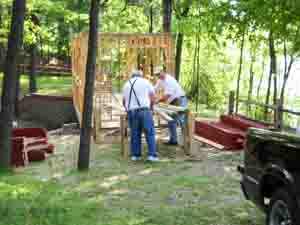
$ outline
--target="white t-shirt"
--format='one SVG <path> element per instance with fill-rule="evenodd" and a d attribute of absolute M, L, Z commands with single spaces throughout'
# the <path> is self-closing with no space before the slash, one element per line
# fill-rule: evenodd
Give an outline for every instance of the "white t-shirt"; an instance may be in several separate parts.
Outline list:
<path fill-rule="evenodd" d="M 149 95 L 154 93 L 154 89 L 151 83 L 147 80 L 141 77 L 134 77 L 130 79 L 130 80 L 126 82 L 123 88 L 123 96 L 125 100 L 125 106 L 127 111 L 140 108 L 146 107 L 150 108 L 150 99 Z M 128 107 L 130 94 L 131 87 L 135 80 L 134 89 L 136 94 L 136 96 L 135 95 L 133 91 L 132 91 L 130 104 L 128 109 Z M 136 97 L 137 96 L 138 100 L 138 101 L 137 101 Z M 138 102 L 139 101 L 140 105 L 140 107 L 138 103 Z"/>
<path fill-rule="evenodd" d="M 164 80 L 160 79 L 158 81 L 156 85 L 155 86 L 155 91 L 158 91 L 161 87 L 164 91 L 165 96 L 166 95 L 170 95 L 169 99 L 166 101 L 169 103 L 171 102 L 175 99 L 180 97 L 185 96 L 185 92 L 180 85 L 176 79 L 172 76 L 168 74 L 166 74 Z"/>

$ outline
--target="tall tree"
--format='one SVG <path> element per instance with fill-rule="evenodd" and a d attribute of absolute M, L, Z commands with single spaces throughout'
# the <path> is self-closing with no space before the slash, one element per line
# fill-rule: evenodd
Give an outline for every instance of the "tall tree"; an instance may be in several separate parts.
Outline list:
<path fill-rule="evenodd" d="M 30 45 L 30 54 L 31 58 L 30 69 L 29 89 L 30 93 L 35 93 L 37 90 L 37 84 L 36 80 L 37 72 L 37 67 L 39 63 L 38 50 L 38 41 L 37 43 L 38 35 L 36 31 L 35 33 L 33 29 L 31 29 L 31 32 L 33 32 L 36 40 Z M 39 26 L 40 24 L 39 18 L 34 14 L 32 14 L 31 17 L 31 22 L 32 22 L 34 26 Z"/>
<path fill-rule="evenodd" d="M 245 40 L 246 32 L 244 29 L 242 36 L 240 50 L 240 52 L 239 67 L 237 80 L 236 97 L 236 104 L 235 108 L 237 114 L 238 112 L 238 107 L 240 91 L 240 85 L 242 70 L 244 54 L 244 50 Z"/>
<path fill-rule="evenodd" d="M 273 33 L 272 28 L 269 33 L 269 39 L 268 37 L 269 47 L 270 66 L 270 69 L 268 81 L 267 93 L 265 103 L 267 106 L 270 102 L 270 99 L 272 83 L 272 79 L 273 77 L 274 84 L 276 87 L 274 87 L 273 100 L 273 104 L 276 104 L 277 98 L 274 97 L 277 96 L 277 84 L 276 71 L 276 55 L 274 41 Z M 264 113 L 264 119 L 267 120 L 268 114 L 268 109 L 266 106 Z"/>
<path fill-rule="evenodd" d="M 1 112 L 0 121 L 0 167 L 7 168 L 10 166 L 11 144 L 11 139 L 12 125 L 13 115 L 12 115 L 15 99 L 15 93 L 17 77 L 16 71 L 17 63 L 17 56 L 22 42 L 24 26 L 24 21 L 26 4 L 26 0 L 13 0 L 12 16 L 10 32 L 8 40 L 8 46 L 5 65 L 4 70 L 4 78 L 2 92 Z"/>
<path fill-rule="evenodd" d="M 254 77 L 254 65 L 256 58 L 255 54 L 256 54 L 254 49 L 251 49 L 251 58 L 249 75 L 249 83 L 248 96 L 247 98 L 249 102 L 252 100 L 253 89 Z M 248 104 L 247 111 L 248 114 L 251 113 L 251 104 Z"/>
<path fill-rule="evenodd" d="M 181 65 L 182 52 L 184 37 L 184 33 L 181 31 L 180 30 L 177 34 L 176 47 L 175 66 L 175 76 L 176 80 L 179 80 L 180 77 Z M 185 0 L 185 1 L 182 8 L 184 9 L 181 9 L 181 7 L 175 7 L 175 12 L 176 10 L 175 16 L 176 14 L 176 19 L 179 21 L 187 17 L 189 13 L 190 7 L 191 9 L 192 0 Z"/>
<path fill-rule="evenodd" d="M 172 14 L 172 0 L 162 0 L 163 12 L 163 32 L 171 32 L 171 28 Z"/>
<path fill-rule="evenodd" d="M 78 163 L 78 170 L 85 170 L 89 169 L 90 147 L 91 136 L 92 128 L 91 126 L 92 122 L 93 102 L 94 88 L 95 72 L 97 51 L 98 43 L 98 24 L 99 16 L 100 0 L 91 0 L 90 15 L 89 29 L 88 52 L 86 68 L 86 73 L 84 95 L 84 104 L 82 118 L 82 125 L 80 135 L 80 143 Z"/>

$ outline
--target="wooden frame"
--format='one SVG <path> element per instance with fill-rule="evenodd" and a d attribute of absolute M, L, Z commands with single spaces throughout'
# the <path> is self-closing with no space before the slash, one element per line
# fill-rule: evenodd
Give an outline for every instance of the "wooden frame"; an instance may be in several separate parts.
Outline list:
<path fill-rule="evenodd" d="M 111 90 L 106 88 L 105 92 L 103 87 L 107 87 L 107 83 L 102 85 L 98 83 L 104 80 L 112 82 L 116 77 L 120 80 L 128 79 L 133 69 L 137 69 L 140 65 L 139 59 L 141 62 L 142 60 L 144 76 L 151 80 L 152 79 L 153 67 L 164 65 L 167 73 L 174 74 L 175 69 L 174 36 L 170 33 L 159 33 L 155 34 L 151 33 L 146 34 L 138 33 L 134 34 L 130 33 L 99 33 L 98 37 L 99 45 L 97 60 L 96 75 L 96 82 L 95 86 L 99 86 L 95 90 L 95 98 L 97 102 L 98 111 L 96 114 L 103 111 L 101 109 L 103 104 L 101 96 L 106 95 L 109 97 L 111 94 Z M 88 42 L 88 33 L 79 33 L 72 41 L 72 65 L 73 87 L 72 89 L 74 106 L 80 123 L 81 123 L 83 108 L 84 90 Z M 112 68 L 107 68 L 108 63 L 113 64 L 117 62 L 119 66 L 118 72 L 112 71 L 108 72 L 106 71 Z M 93 115 L 94 119 L 92 126 L 95 126 L 95 120 L 99 122 L 99 119 L 95 119 Z M 111 82 L 109 86 L 113 86 Z M 124 67 L 120 68 L 122 64 Z"/>

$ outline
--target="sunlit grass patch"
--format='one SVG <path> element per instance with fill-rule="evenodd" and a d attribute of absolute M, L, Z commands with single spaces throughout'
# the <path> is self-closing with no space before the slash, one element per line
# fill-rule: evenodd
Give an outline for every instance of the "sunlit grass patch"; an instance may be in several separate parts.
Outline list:
<path fill-rule="evenodd" d="M 37 82 L 38 92 L 36 93 L 52 95 L 67 96 L 71 96 L 72 94 L 72 77 L 68 77 L 50 76 L 41 74 L 37 76 Z M 26 95 L 27 94 L 29 93 L 29 77 L 26 75 L 21 75 L 20 82 L 22 93 Z M 0 73 L 0 90 L 2 87 L 3 75 L 4 74 Z"/>
<path fill-rule="evenodd" d="M 201 165 L 207 167 L 220 163 L 225 166 L 232 167 L 234 163 L 239 162 L 240 158 L 234 155 L 210 158 L 205 161 L 195 163 L 187 162 L 164 161 L 159 163 L 132 162 L 121 157 L 120 146 L 116 145 L 100 147 L 92 144 L 91 155 L 91 169 L 87 172 L 78 172 L 75 167 L 69 168 L 57 166 L 62 176 L 54 179 L 49 172 L 49 166 L 46 162 L 29 165 L 22 174 L 2 173 L 0 179 L 0 217 L 6 216 L 4 220 L 0 220 L 0 225 L 14 224 L 19 225 L 53 224 L 76 225 L 212 225 L 247 225 L 251 224 L 262 225 L 264 221 L 262 214 L 256 207 L 246 201 L 240 189 L 239 178 L 231 171 L 225 171 L 222 176 L 206 175 L 200 170 L 193 174 L 188 172 L 197 169 Z M 63 144 L 57 146 L 58 155 L 51 159 L 58 164 L 66 164 L 66 160 L 72 160 L 71 154 L 76 154 L 78 147 L 78 137 L 68 140 L 68 148 L 64 155 L 62 149 L 67 147 Z M 43 179 L 44 175 L 48 179 Z"/>

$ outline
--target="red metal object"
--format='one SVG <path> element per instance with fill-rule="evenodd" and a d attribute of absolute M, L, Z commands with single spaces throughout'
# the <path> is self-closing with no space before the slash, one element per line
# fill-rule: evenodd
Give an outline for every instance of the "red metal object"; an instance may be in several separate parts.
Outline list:
<path fill-rule="evenodd" d="M 219 121 L 215 122 L 203 121 L 195 121 L 195 133 L 200 136 L 204 138 L 212 141 L 223 146 L 224 146 L 224 150 L 242 150 L 244 146 L 243 146 L 248 128 L 252 127 L 261 128 L 266 128 L 266 126 L 259 123 L 254 122 L 238 116 L 222 115 Z"/>

